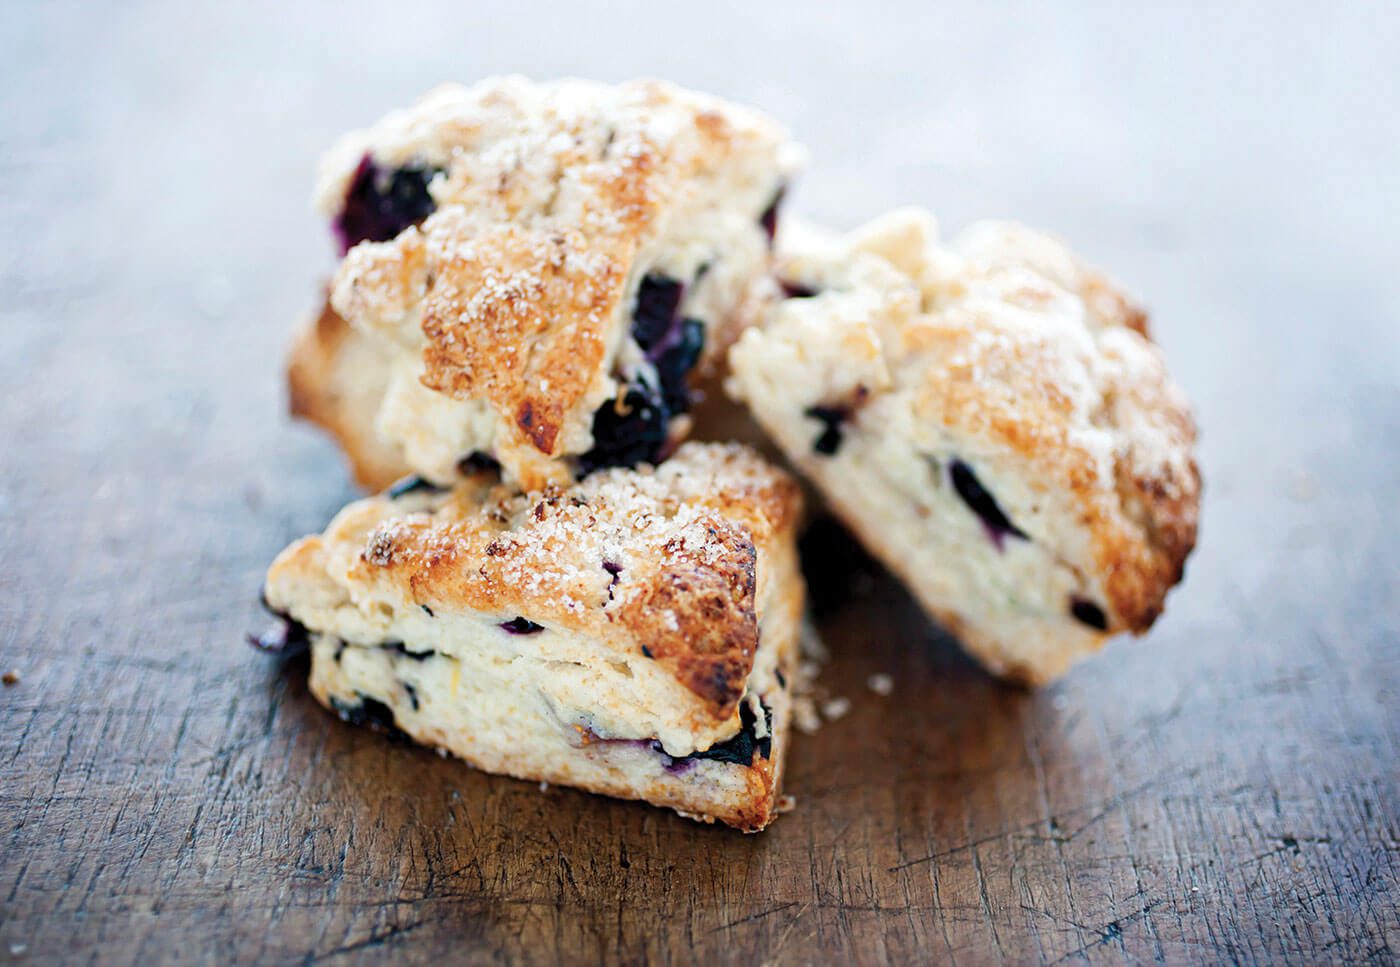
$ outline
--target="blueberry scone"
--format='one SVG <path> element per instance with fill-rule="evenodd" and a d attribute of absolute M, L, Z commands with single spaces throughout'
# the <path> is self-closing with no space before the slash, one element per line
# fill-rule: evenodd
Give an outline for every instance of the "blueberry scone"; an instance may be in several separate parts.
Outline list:
<path fill-rule="evenodd" d="M 671 807 L 686 815 L 756 832 L 774 817 L 787 735 L 804 587 L 797 562 L 794 533 L 801 501 L 796 482 L 741 446 L 689 443 L 659 467 L 604 469 L 575 484 L 523 494 L 484 469 L 443 490 L 417 478 L 345 508 L 324 532 L 286 548 L 269 569 L 264 592 L 268 606 L 308 631 L 312 651 L 311 690 L 320 701 L 350 721 L 396 730 L 490 771 Z"/>
<path fill-rule="evenodd" d="M 597 469 L 662 460 L 686 434 L 690 373 L 722 358 L 753 282 L 767 273 L 779 201 L 803 153 L 779 126 L 757 112 L 656 81 L 613 86 L 579 80 L 540 83 L 509 77 L 437 89 L 411 108 L 343 139 L 323 161 L 316 196 L 346 252 L 330 290 L 333 309 L 382 351 L 383 390 L 370 432 L 401 453 L 406 466 L 440 485 L 452 482 L 462 459 L 476 453 L 501 463 L 506 479 L 528 489 L 572 479 Z M 357 413 L 354 436 L 366 436 Z"/>
<path fill-rule="evenodd" d="M 1120 290 L 1050 237 L 1007 223 L 980 223 L 942 247 L 930 216 L 909 209 L 886 216 L 843 239 L 812 239 L 779 256 L 782 294 L 732 348 L 729 387 L 854 532 L 993 673 L 1032 684 L 1047 683 L 1118 631 L 1143 632 L 1153 623 L 1195 542 L 1200 489 L 1193 418 L 1148 334 L 1145 315 Z"/>

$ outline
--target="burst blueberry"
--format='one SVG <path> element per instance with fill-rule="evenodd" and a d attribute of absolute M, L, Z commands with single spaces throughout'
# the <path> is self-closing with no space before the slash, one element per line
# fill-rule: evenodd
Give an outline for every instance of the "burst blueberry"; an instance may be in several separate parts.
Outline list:
<path fill-rule="evenodd" d="M 1071 614 L 1082 623 L 1097 630 L 1103 631 L 1107 629 L 1108 624 L 1106 616 L 1102 609 L 1094 603 L 1084 599 L 1075 597 L 1071 602 Z"/>
<path fill-rule="evenodd" d="M 981 520 L 990 538 L 999 550 L 1003 550 L 1004 538 L 1008 535 L 1024 540 L 1029 540 L 1028 536 L 1011 522 L 991 494 L 981 483 L 969 465 L 961 460 L 955 459 L 951 462 L 949 472 L 954 488 L 962 500 Z"/>
<path fill-rule="evenodd" d="M 815 405 L 804 411 L 804 415 L 821 423 L 824 427 L 813 443 L 813 451 L 828 456 L 837 454 L 843 439 L 842 425 L 850 418 L 850 412 L 847 408 L 822 405 Z"/>
<path fill-rule="evenodd" d="M 342 210 L 333 225 L 343 254 L 361 241 L 388 241 L 409 227 L 418 224 L 433 212 L 435 205 L 427 186 L 442 169 L 412 164 L 397 168 L 383 168 L 366 155 L 358 166 L 347 190 Z"/>
<path fill-rule="evenodd" d="M 763 229 L 770 245 L 775 241 L 778 222 L 779 212 L 786 190 L 785 184 L 778 189 L 767 207 L 760 216 L 759 223 Z"/>
<path fill-rule="evenodd" d="M 675 325 L 684 287 L 679 281 L 663 275 L 653 273 L 644 277 L 639 285 L 633 314 L 632 337 L 642 349 L 649 354 L 653 349 L 666 343 Z"/>
<path fill-rule="evenodd" d="M 342 720 L 356 726 L 367 727 L 381 732 L 398 741 L 408 741 L 409 737 L 398 727 L 393 710 L 383 702 L 357 692 L 358 703 L 352 703 L 335 696 L 331 696 L 331 704 Z"/>
<path fill-rule="evenodd" d="M 741 731 L 727 741 L 712 746 L 708 749 L 674 761 L 678 762 L 701 759 L 724 762 L 752 767 L 755 751 L 763 760 L 771 757 L 771 713 L 766 705 L 761 705 L 769 733 L 762 738 L 757 738 L 756 717 L 746 701 L 741 707 Z"/>
<path fill-rule="evenodd" d="M 617 466 L 630 467 L 642 462 L 656 463 L 665 450 L 670 415 L 658 392 L 644 386 L 635 386 L 628 389 L 619 407 L 617 399 L 607 400 L 595 414 L 592 429 L 594 446 L 579 458 L 579 470 L 585 475 L 601 468 Z"/>
<path fill-rule="evenodd" d="M 700 321 L 690 318 L 680 320 L 679 338 L 654 359 L 654 363 L 661 386 L 662 399 L 670 417 L 689 411 L 692 400 L 688 379 L 690 373 L 698 362 L 704 346 L 704 326 Z"/>

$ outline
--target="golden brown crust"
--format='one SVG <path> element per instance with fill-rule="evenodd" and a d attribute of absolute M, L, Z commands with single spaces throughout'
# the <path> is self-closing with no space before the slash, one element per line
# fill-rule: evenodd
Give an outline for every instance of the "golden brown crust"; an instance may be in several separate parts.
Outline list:
<path fill-rule="evenodd" d="M 289 357 L 287 371 L 289 409 L 293 417 L 318 425 L 334 439 L 345 454 L 357 484 L 368 490 L 381 490 L 409 472 L 399 447 L 377 435 L 373 423 L 384 392 L 384 356 L 373 343 L 353 331 L 325 300 L 318 314 L 298 332 Z"/>
<path fill-rule="evenodd" d="M 664 547 L 668 564 L 656 573 L 646 588 L 629 597 L 618 613 L 618 621 L 636 638 L 648 642 L 649 651 L 694 693 L 722 708 L 732 708 L 742 694 L 758 643 L 758 626 L 755 606 L 757 553 L 746 528 L 716 518 L 705 525 L 709 546 L 703 555 L 686 546 L 686 537 L 671 538 Z"/>
<path fill-rule="evenodd" d="M 1120 334 L 1119 367 L 1106 367 L 1100 378 L 1098 408 L 1085 420 L 1081 375 L 1076 381 L 1076 363 L 1058 340 L 1025 336 L 989 338 L 988 331 L 924 317 L 905 329 L 905 345 L 917 345 L 923 364 L 914 405 L 915 416 L 938 421 L 957 434 L 987 439 L 1014 454 L 1039 476 L 1043 486 L 1071 497 L 1092 539 L 1096 573 L 1103 575 L 1107 609 L 1118 627 L 1137 632 L 1146 631 L 1160 613 L 1167 593 L 1180 579 L 1185 560 L 1194 546 L 1201 482 L 1194 456 L 1195 424 L 1178 390 L 1170 383 L 1157 351 L 1134 336 Z M 1118 436 L 1110 453 L 1105 454 L 1094 430 Z"/>
<path fill-rule="evenodd" d="M 542 455 L 559 456 L 562 430 L 569 415 L 586 406 L 596 390 L 607 347 L 607 332 L 620 314 L 630 256 L 630 244 L 592 244 L 579 233 L 534 232 L 510 226 L 475 235 L 460 226 L 460 211 L 449 210 L 427 228 L 429 250 L 442 252 L 430 261 L 433 280 L 424 301 L 422 329 L 427 339 L 422 384 L 457 399 L 487 399 Z"/>
<path fill-rule="evenodd" d="M 476 613 L 508 620 L 518 615 L 548 627 L 566 628 L 631 653 L 653 658 L 697 697 L 699 713 L 714 722 L 732 718 L 759 644 L 755 573 L 759 557 L 792 540 L 801 501 L 795 482 L 739 446 L 687 444 L 658 469 L 600 471 L 575 486 L 522 494 L 478 475 L 408 511 L 386 495 L 348 506 L 322 536 L 307 538 L 285 551 L 268 573 L 269 600 L 299 599 L 343 559 L 345 584 L 394 608 L 427 608 L 434 614 Z"/>

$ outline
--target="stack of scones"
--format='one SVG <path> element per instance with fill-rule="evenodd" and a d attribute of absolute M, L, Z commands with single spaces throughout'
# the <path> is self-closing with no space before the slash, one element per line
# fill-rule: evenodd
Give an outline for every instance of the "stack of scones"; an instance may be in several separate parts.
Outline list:
<path fill-rule="evenodd" d="M 1144 632 L 1157 617 L 1195 542 L 1200 490 L 1190 409 L 1149 337 L 1144 311 L 1056 240 L 1012 223 L 980 223 L 944 244 L 928 213 L 900 209 L 848 234 L 778 230 L 781 202 L 805 155 L 779 124 L 752 110 L 662 83 L 535 82 L 509 77 L 435 90 L 413 107 L 342 139 L 323 160 L 315 196 L 342 251 L 322 309 L 296 341 L 288 371 L 292 413 L 322 427 L 340 444 L 359 483 L 378 494 L 345 507 L 322 533 L 292 543 L 269 568 L 263 597 L 283 623 L 264 645 L 309 644 L 312 694 L 346 720 L 404 734 L 488 771 L 649 802 L 697 819 L 757 832 L 779 812 L 782 767 L 791 728 L 805 590 L 795 542 L 804 518 L 801 476 L 823 503 L 991 673 L 1034 685 L 1051 680 L 1120 631 Z M 696 423 L 700 384 L 725 393 L 749 427 Z M 787 470 L 731 438 L 756 438 Z"/>

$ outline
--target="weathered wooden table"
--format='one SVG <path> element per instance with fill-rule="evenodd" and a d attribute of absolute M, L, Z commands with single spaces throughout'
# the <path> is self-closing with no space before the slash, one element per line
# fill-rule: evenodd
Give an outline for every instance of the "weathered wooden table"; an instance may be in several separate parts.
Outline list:
<path fill-rule="evenodd" d="M 1400 492 L 1400 283 L 1394 238 L 1400 219 L 1400 27 L 1377 6 L 1163 9 L 926 8 L 826 12 L 798 3 L 666 10 L 653 4 L 560 5 L 553 15 L 453 4 L 383 10 L 141 2 L 124 5 L 14 5 L 0 40 L 0 664 L 23 679 L 0 693 L 0 963 L 373 960 L 749 961 L 1393 961 L 1400 950 L 1396 881 L 1400 865 L 1400 547 L 1393 524 Z M 819 534 L 810 567 L 833 660 L 823 680 L 853 710 L 795 746 L 787 784 L 799 807 L 758 838 L 698 826 L 663 812 L 485 775 L 339 723 L 308 698 L 303 667 L 280 668 L 248 650 L 262 568 L 288 539 L 319 527 L 352 493 L 328 444 L 282 418 L 278 361 L 296 315 L 309 308 L 330 247 L 304 201 L 315 156 L 341 128 L 367 121 L 437 81 L 515 69 L 537 74 L 660 75 L 756 102 L 787 118 L 814 151 L 797 207 L 844 226 L 898 202 L 931 204 L 952 224 L 1007 212 L 1056 229 L 1147 296 L 1178 376 L 1198 401 L 1208 490 L 1201 546 L 1162 623 L 1143 641 L 1121 643 L 1042 694 L 1025 694 L 988 681 L 837 533 Z M 863 684 L 881 671 L 896 681 L 887 698 Z"/>

